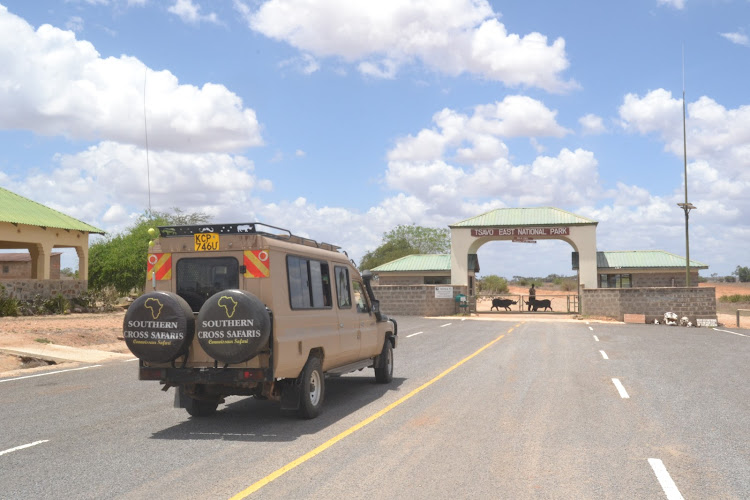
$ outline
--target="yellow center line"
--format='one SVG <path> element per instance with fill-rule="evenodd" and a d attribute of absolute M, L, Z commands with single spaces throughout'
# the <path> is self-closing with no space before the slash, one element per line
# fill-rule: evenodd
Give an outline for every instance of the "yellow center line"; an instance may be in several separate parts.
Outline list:
<path fill-rule="evenodd" d="M 298 466 L 311 459 L 345 438 L 381 417 L 450 373 L 499 341 L 521 324 L 509 329 L 506 334 L 501 335 L 454 365 L 393 403 L 364 420 L 335 436 L 319 446 L 270 474 L 233 496 L 229 500 L 238 500 L 246 498 L 250 495 Z"/>

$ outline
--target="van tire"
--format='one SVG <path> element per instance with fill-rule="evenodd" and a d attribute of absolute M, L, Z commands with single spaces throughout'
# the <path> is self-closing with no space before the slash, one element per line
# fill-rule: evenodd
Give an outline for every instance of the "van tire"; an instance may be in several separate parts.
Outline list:
<path fill-rule="evenodd" d="M 123 322 L 123 335 L 127 346 L 133 354 L 142 360 L 151 363 L 164 363 L 172 361 L 187 353 L 193 338 L 195 329 L 195 320 L 192 310 L 187 302 L 177 294 L 164 291 L 153 291 L 144 294 L 137 298 L 127 309 Z"/>
<path fill-rule="evenodd" d="M 213 295 L 206 300 L 198 314 L 196 327 L 199 344 L 208 355 L 221 363 L 232 364 L 242 363 L 252 358 L 267 347 L 270 336 L 271 324 L 269 311 L 262 302 L 252 293 L 237 289 L 227 289 Z M 228 324 L 233 325 L 246 322 L 248 326 L 204 326 Z"/>
<path fill-rule="evenodd" d="M 386 338 L 381 354 L 378 356 L 377 363 L 374 369 L 376 382 L 384 384 L 392 382 L 393 376 L 393 349 L 390 339 Z"/>
<path fill-rule="evenodd" d="M 325 395 L 325 380 L 322 368 L 321 360 L 316 356 L 312 356 L 307 361 L 300 376 L 300 403 L 298 411 L 299 418 L 310 419 L 317 417 L 320 413 Z"/>

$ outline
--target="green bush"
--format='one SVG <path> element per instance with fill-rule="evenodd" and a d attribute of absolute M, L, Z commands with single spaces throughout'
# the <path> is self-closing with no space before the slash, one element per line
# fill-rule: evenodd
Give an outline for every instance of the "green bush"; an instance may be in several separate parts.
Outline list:
<path fill-rule="evenodd" d="M 737 303 L 741 303 L 750 302 L 750 295 L 744 295 L 736 294 L 734 295 L 723 296 L 719 298 L 719 302 Z"/>
<path fill-rule="evenodd" d="M 5 291 L 5 286 L 0 285 L 0 317 L 13 316 L 19 316 L 19 304 L 18 300 L 12 297 L 8 296 Z"/>
<path fill-rule="evenodd" d="M 509 291 L 507 279 L 495 275 L 490 275 L 477 280 L 477 285 L 478 291 L 493 294 L 507 293 Z"/>
<path fill-rule="evenodd" d="M 569 279 L 564 279 L 566 280 L 562 280 L 561 285 L 560 283 L 561 290 L 566 291 L 573 291 L 577 289 L 577 282 Z"/>
<path fill-rule="evenodd" d="M 68 312 L 70 308 L 70 302 L 61 294 L 59 293 L 53 297 L 49 298 L 44 301 L 43 306 L 46 311 L 51 314 L 64 314 Z"/>

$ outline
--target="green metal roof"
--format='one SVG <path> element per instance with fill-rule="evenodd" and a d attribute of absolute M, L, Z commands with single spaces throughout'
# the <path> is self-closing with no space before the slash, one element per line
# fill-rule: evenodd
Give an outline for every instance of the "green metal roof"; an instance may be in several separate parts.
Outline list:
<path fill-rule="evenodd" d="M 683 269 L 687 266 L 685 257 L 679 256 L 665 251 L 657 250 L 649 250 L 647 251 L 623 251 L 597 252 L 597 268 L 602 269 L 648 268 L 678 268 Z M 691 268 L 702 269 L 708 269 L 708 265 L 690 259 L 690 264 Z"/>
<path fill-rule="evenodd" d="M 400 258 L 390 262 L 380 265 L 370 271 L 375 272 L 403 272 L 432 271 L 451 272 L 451 259 L 450 254 L 415 254 Z M 476 254 L 468 254 L 468 260 L 469 268 L 479 273 L 479 266 L 478 259 Z"/>
<path fill-rule="evenodd" d="M 0 187 L 0 222 L 4 222 L 34 226 L 55 228 L 92 233 L 105 234 L 102 230 L 36 202 L 23 197 Z"/>
<path fill-rule="evenodd" d="M 569 225 L 598 224 L 598 222 L 560 209 L 551 207 L 539 207 L 537 208 L 510 208 L 496 209 L 451 225 L 448 227 L 475 227 L 518 226 L 527 225 L 532 226 L 555 225 Z"/>
<path fill-rule="evenodd" d="M 450 254 L 415 254 L 403 257 L 381 265 L 371 270 L 373 272 L 390 272 L 423 271 L 450 271 L 451 267 Z"/>

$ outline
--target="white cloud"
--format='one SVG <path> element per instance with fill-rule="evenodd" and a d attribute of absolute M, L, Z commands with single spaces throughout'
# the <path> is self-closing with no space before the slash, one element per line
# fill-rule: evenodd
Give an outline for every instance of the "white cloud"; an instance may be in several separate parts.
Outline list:
<path fill-rule="evenodd" d="M 142 213 L 148 208 L 150 183 L 152 209 L 165 211 L 178 207 L 192 211 L 204 211 L 213 215 L 234 213 L 240 206 L 243 214 L 255 206 L 250 194 L 271 190 L 271 181 L 256 178 L 253 163 L 245 157 L 216 153 L 182 153 L 167 151 L 150 151 L 147 164 L 145 150 L 134 146 L 108 142 L 102 142 L 76 154 L 57 155 L 49 171 L 32 174 L 10 189 L 32 199 L 45 200 L 45 204 L 69 215 L 109 230 L 113 227 L 121 229 L 129 223 L 130 213 Z"/>
<path fill-rule="evenodd" d="M 488 198 L 521 205 L 556 204 L 567 205 L 581 203 L 586 199 L 602 197 L 598 180 L 597 161 L 592 153 L 581 149 L 571 150 L 563 148 L 557 156 L 539 156 L 530 165 L 516 165 L 511 161 L 508 148 L 502 139 L 514 137 L 562 137 L 569 132 L 555 121 L 556 112 L 548 109 L 540 102 L 524 96 L 508 96 L 501 102 L 477 106 L 471 116 L 445 108 L 433 116 L 434 127 L 400 139 L 388 154 L 388 168 L 384 177 L 387 186 L 419 199 L 437 213 L 450 213 L 455 210 L 457 199 L 471 204 L 484 203 Z"/>
<path fill-rule="evenodd" d="M 672 7 L 677 9 L 680 10 L 684 9 L 686 1 L 687 0 L 657 0 L 657 4 L 660 5 L 664 5 Z"/>
<path fill-rule="evenodd" d="M 606 132 L 606 128 L 601 117 L 593 114 L 588 114 L 583 116 L 578 120 L 581 127 L 584 135 L 596 135 L 601 134 Z"/>
<path fill-rule="evenodd" d="M 687 131 L 688 183 L 689 201 L 699 208 L 691 214 L 691 235 L 695 231 L 699 236 L 694 243 L 692 235 L 691 244 L 704 251 L 703 260 L 711 261 L 710 245 L 724 244 L 723 255 L 735 253 L 739 263 L 741 249 L 737 247 L 735 231 L 741 235 L 750 231 L 746 215 L 750 212 L 750 199 L 747 195 L 750 190 L 750 106 L 740 106 L 734 109 L 728 109 L 708 97 L 703 96 L 696 101 L 688 104 L 686 125 Z M 620 116 L 626 129 L 644 134 L 656 133 L 664 143 L 666 150 L 683 159 L 682 102 L 663 89 L 657 89 L 642 97 L 632 94 L 625 97 L 624 103 L 620 108 Z M 682 212 L 676 208 L 676 203 L 684 201 L 683 187 L 679 185 L 662 210 L 674 217 L 673 211 L 678 211 L 677 226 Z M 644 215 L 658 221 L 659 209 Z M 730 227 L 731 231 L 714 232 L 716 227 Z"/>
<path fill-rule="evenodd" d="M 66 24 L 66 28 L 71 31 L 78 33 L 82 32 L 84 28 L 84 21 L 81 17 L 77 16 L 72 16 L 74 17 L 69 18 Z"/>
<path fill-rule="evenodd" d="M 473 115 L 469 116 L 447 108 L 433 115 L 434 129 L 422 129 L 417 135 L 398 139 L 395 147 L 387 154 L 390 161 L 404 160 L 416 162 L 429 162 L 444 158 L 447 148 L 454 148 L 456 157 L 466 162 L 489 162 L 507 157 L 507 148 L 500 139 L 518 137 L 564 137 L 569 131 L 556 122 L 556 111 L 550 110 L 539 101 L 525 96 L 506 96 L 504 100 L 490 104 L 476 106 Z"/>
<path fill-rule="evenodd" d="M 288 59 L 280 62 L 278 66 L 283 68 L 287 67 L 291 67 L 300 73 L 309 75 L 316 72 L 320 69 L 320 65 L 316 58 L 309 54 L 304 54 L 300 56 Z"/>
<path fill-rule="evenodd" d="M 168 8 L 169 12 L 178 16 L 183 22 L 195 24 L 205 21 L 217 24 L 219 22 L 217 14 L 213 12 L 206 15 L 200 14 L 201 6 L 195 3 L 191 0 L 176 0 L 172 6 Z"/>
<path fill-rule="evenodd" d="M 234 0 L 235 7 L 247 20 L 250 27 L 266 36 L 289 44 L 318 58 L 335 57 L 357 65 L 359 71 L 366 75 L 379 78 L 394 78 L 401 66 L 418 61 L 428 67 L 453 76 L 468 73 L 514 87 L 523 86 L 538 87 L 553 92 L 564 92 L 579 87 L 575 82 L 564 80 L 561 75 L 569 66 L 563 38 L 558 38 L 550 44 L 544 35 L 534 32 L 522 36 L 508 32 L 486 0 L 453 0 L 438 2 L 423 0 L 408 2 L 389 0 L 373 3 L 352 2 L 347 0 L 267 0 L 255 11 L 240 0 Z"/>
<path fill-rule="evenodd" d="M 91 43 L 76 39 L 74 33 L 43 24 L 35 31 L 29 24 L 0 5 L 0 65 L 4 68 L 0 80 L 0 128 L 29 130 L 43 135 L 62 135 L 75 139 L 103 139 L 140 145 L 144 144 L 144 77 L 146 81 L 146 107 L 149 147 L 193 152 L 238 150 L 262 144 L 259 125 L 254 110 L 244 107 L 241 99 L 222 85 L 208 83 L 200 88 L 190 85 L 179 84 L 178 79 L 168 71 L 153 71 L 136 58 L 125 56 L 102 59 Z"/>
<path fill-rule="evenodd" d="M 750 39 L 747 34 L 734 32 L 735 33 L 720 33 L 721 36 L 735 44 L 750 47 Z"/>

